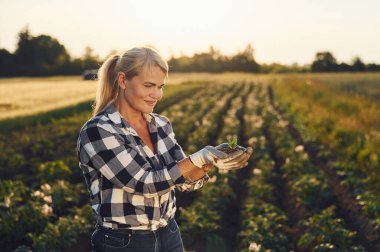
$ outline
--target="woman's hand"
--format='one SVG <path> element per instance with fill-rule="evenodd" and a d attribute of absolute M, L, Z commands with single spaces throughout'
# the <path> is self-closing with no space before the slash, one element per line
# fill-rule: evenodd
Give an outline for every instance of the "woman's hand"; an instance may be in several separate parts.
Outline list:
<path fill-rule="evenodd" d="M 207 173 L 212 170 L 212 168 L 215 166 L 212 164 L 206 164 L 202 166 L 202 170 L 206 173 Z"/>
<path fill-rule="evenodd" d="M 208 165 L 210 164 L 215 166 L 222 170 L 233 170 L 242 168 L 247 165 L 247 161 L 252 153 L 252 148 L 248 148 L 246 149 L 240 146 L 231 152 L 230 153 L 226 153 L 220 150 L 227 145 L 223 144 L 216 147 L 211 146 L 207 146 L 199 151 L 189 156 L 190 160 L 192 161 L 194 165 L 200 168 L 204 165 Z"/>
<path fill-rule="evenodd" d="M 237 146 L 236 149 L 242 150 L 243 152 L 244 153 L 231 160 L 226 162 L 226 164 L 230 164 L 233 166 L 231 167 L 227 168 L 221 167 L 217 167 L 222 171 L 235 170 L 243 168 L 247 166 L 248 165 L 248 161 L 253 152 L 253 151 L 252 147 L 249 147 L 245 148 L 241 146 Z M 215 147 L 219 150 L 225 150 L 229 151 L 229 149 L 228 144 L 224 143 Z"/>

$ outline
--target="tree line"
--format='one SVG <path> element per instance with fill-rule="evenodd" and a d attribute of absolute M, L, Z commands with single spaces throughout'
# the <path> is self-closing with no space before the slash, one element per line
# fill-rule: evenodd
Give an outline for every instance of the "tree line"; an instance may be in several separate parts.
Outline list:
<path fill-rule="evenodd" d="M 0 77 L 19 76 L 40 76 L 63 75 L 78 75 L 83 73 L 87 69 L 97 69 L 103 60 L 96 55 L 90 47 L 87 47 L 83 56 L 79 58 L 72 58 L 69 54 L 64 46 L 56 39 L 48 35 L 32 36 L 27 26 L 18 35 L 18 39 L 17 48 L 13 54 L 5 49 L 0 49 Z M 311 72 L 351 72 L 380 71 L 380 65 L 374 63 L 366 64 L 358 57 L 354 58 L 351 64 L 345 63 L 338 63 L 336 59 L 331 52 L 317 52 L 314 60 L 311 64 L 301 66 L 297 64 L 289 65 L 285 65 L 276 63 L 268 64 L 259 64 L 254 57 L 254 48 L 249 43 L 245 49 L 231 56 L 224 55 L 211 45 L 207 52 L 197 53 L 192 56 L 188 56 L 182 55 L 178 57 L 171 57 L 168 61 L 170 68 L 172 72 L 209 72 L 216 73 L 230 71 L 261 73 Z M 115 53 L 111 50 L 110 54 Z"/>
<path fill-rule="evenodd" d="M 84 55 L 80 58 L 72 58 L 69 54 L 64 46 L 56 39 L 48 35 L 32 36 L 27 26 L 18 35 L 18 40 L 17 47 L 14 53 L 11 53 L 5 49 L 0 49 L 0 77 L 17 76 L 41 76 L 64 75 L 77 75 L 82 74 L 85 69 L 93 69 L 99 67 L 100 60 L 98 56 L 94 55 L 93 51 L 90 47 L 86 47 Z"/>
<path fill-rule="evenodd" d="M 348 64 L 344 62 L 338 63 L 335 57 L 329 52 L 318 52 L 315 57 L 314 61 L 311 65 L 311 71 L 314 72 L 353 72 L 376 71 L 380 71 L 380 65 L 372 63 L 368 64 L 363 63 L 360 57 L 356 57 L 352 60 L 352 64 Z"/>

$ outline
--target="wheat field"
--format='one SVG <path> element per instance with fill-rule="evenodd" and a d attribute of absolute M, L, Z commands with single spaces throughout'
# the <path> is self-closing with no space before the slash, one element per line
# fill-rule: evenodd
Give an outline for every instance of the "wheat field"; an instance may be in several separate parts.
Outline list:
<path fill-rule="evenodd" d="M 19 116 L 35 114 L 59 108 L 65 107 L 85 101 L 93 98 L 95 93 L 96 87 L 95 82 L 87 82 L 80 79 L 80 77 L 52 77 L 50 78 L 13 78 L 0 80 L 0 119 L 11 118 Z"/>

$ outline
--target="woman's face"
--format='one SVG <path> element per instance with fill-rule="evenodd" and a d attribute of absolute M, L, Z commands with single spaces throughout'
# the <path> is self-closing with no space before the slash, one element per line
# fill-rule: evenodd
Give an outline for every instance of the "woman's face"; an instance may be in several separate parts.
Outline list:
<path fill-rule="evenodd" d="M 157 101 L 161 99 L 163 94 L 163 88 L 165 84 L 166 78 L 166 74 L 158 67 L 154 66 L 149 70 L 143 71 L 138 75 L 129 80 L 126 80 L 126 89 L 124 93 L 125 99 L 129 106 L 138 111 L 145 113 L 152 113 Z"/>

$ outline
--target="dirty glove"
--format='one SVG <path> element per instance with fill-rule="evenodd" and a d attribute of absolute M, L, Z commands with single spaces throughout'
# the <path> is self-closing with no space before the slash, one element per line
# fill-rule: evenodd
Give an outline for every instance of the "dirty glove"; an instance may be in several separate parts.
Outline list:
<path fill-rule="evenodd" d="M 241 146 L 237 146 L 234 150 L 240 150 L 244 152 L 242 154 L 237 156 L 231 160 L 224 163 L 228 166 L 220 167 L 218 167 L 220 171 L 236 170 L 247 166 L 248 165 L 248 161 L 253 152 L 253 151 L 252 147 L 249 147 L 245 148 Z M 217 146 L 216 148 L 223 151 L 223 150 L 228 152 L 231 151 L 226 143 Z"/>
<path fill-rule="evenodd" d="M 241 160 L 239 157 L 244 154 L 243 150 L 237 148 L 232 152 L 228 154 L 218 149 L 219 148 L 221 149 L 226 144 L 223 144 L 216 147 L 208 146 L 189 156 L 190 160 L 192 161 L 194 165 L 200 168 L 204 165 L 210 164 L 214 165 L 220 169 L 233 169 L 237 166 L 237 161 Z"/>

